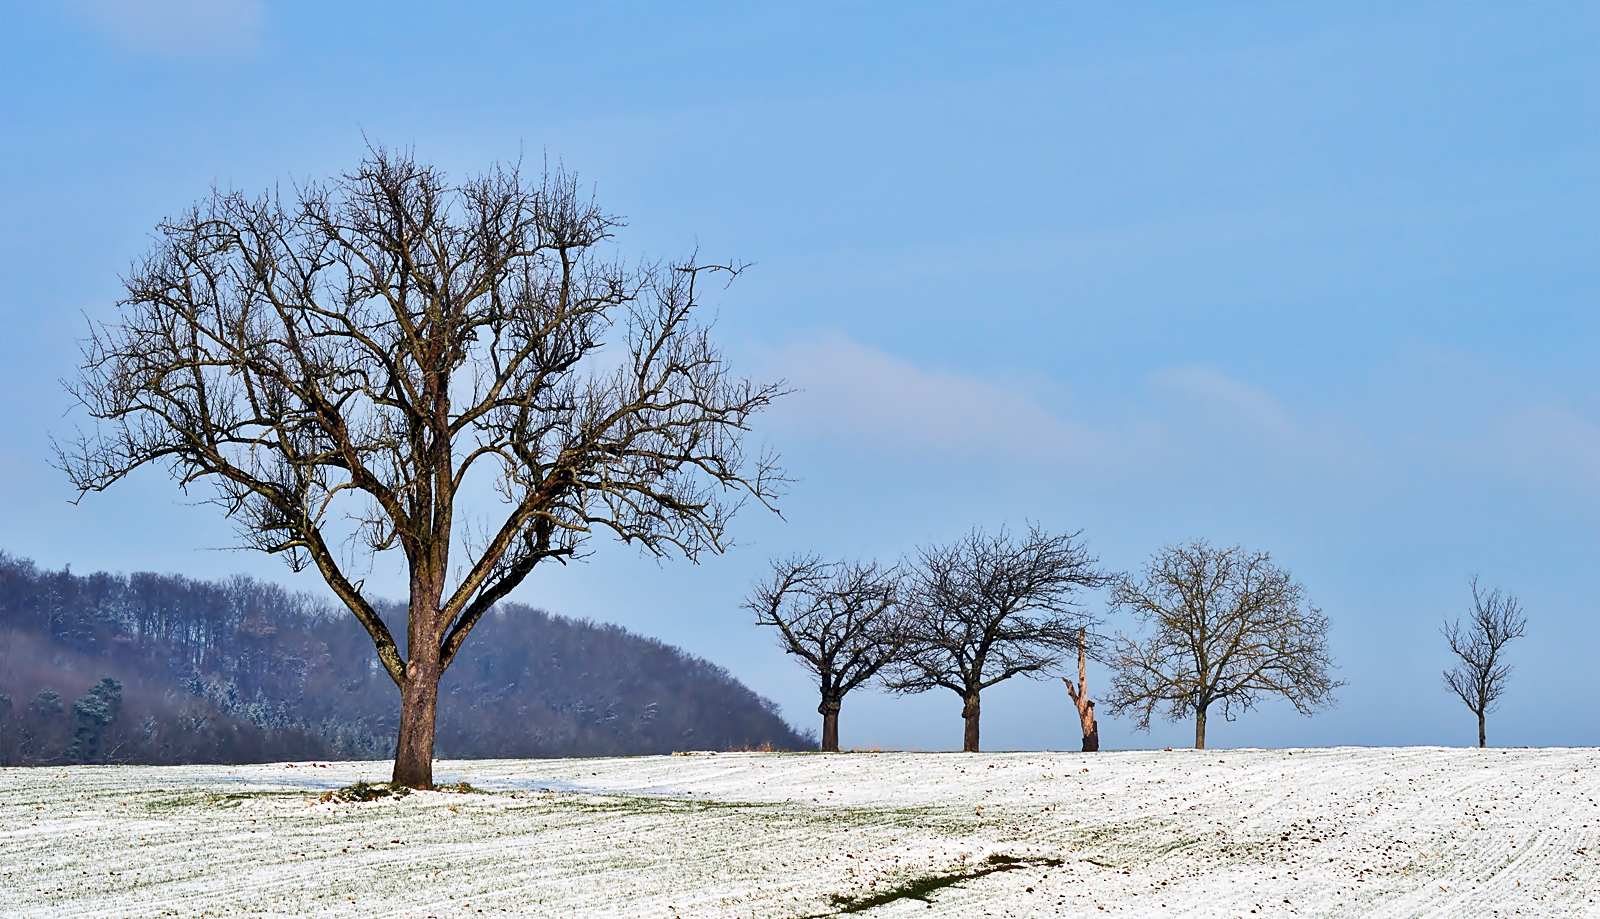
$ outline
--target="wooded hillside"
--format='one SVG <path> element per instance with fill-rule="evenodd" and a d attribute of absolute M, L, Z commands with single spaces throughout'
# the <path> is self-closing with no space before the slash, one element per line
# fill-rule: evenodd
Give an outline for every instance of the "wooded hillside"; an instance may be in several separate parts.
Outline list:
<path fill-rule="evenodd" d="M 0 766 L 73 762 L 170 763 L 379 758 L 392 755 L 398 708 L 397 689 L 373 658 L 370 639 L 349 615 L 316 598 L 242 576 L 215 583 L 172 575 L 51 572 L 0 552 Z M 720 667 L 619 627 L 569 619 L 515 604 L 502 604 L 480 627 L 442 681 L 437 755 L 448 758 L 648 754 L 690 749 L 809 749 L 815 742 L 786 725 L 771 702 L 755 694 Z M 403 623 L 403 609 L 387 608 L 384 615 Z"/>

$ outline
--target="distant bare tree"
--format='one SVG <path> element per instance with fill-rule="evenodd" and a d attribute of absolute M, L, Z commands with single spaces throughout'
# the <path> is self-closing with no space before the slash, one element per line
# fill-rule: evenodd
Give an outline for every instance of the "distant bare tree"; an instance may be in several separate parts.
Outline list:
<path fill-rule="evenodd" d="M 1502 659 L 1503 648 L 1512 640 L 1523 636 L 1526 622 L 1515 596 L 1501 594 L 1498 589 L 1485 594 L 1481 592 L 1475 576 L 1471 581 L 1473 608 L 1471 618 L 1464 628 L 1459 620 L 1445 623 L 1442 630 L 1451 650 L 1462 662 L 1443 674 L 1446 686 L 1458 695 L 1478 718 L 1478 743 L 1480 748 L 1486 747 L 1486 714 L 1494 710 L 1513 668 Z"/>
<path fill-rule="evenodd" d="M 824 562 L 812 555 L 774 563 L 772 577 L 755 588 L 744 605 L 756 614 L 759 624 L 777 628 L 784 652 L 796 656 L 817 679 L 821 698 L 818 711 L 823 717 L 821 748 L 825 753 L 839 751 L 838 718 L 845 694 L 871 680 L 899 654 L 905 640 L 899 609 L 900 572 L 894 568 L 885 569 L 872 562 Z"/>
<path fill-rule="evenodd" d="M 58 447 L 59 461 L 81 493 L 104 490 L 143 466 L 165 467 L 185 488 L 202 480 L 216 485 L 216 501 L 238 526 L 244 545 L 314 567 L 367 632 L 402 701 L 393 781 L 430 788 L 439 680 L 476 624 L 542 561 L 571 559 L 597 527 L 657 554 L 722 552 L 730 516 L 747 496 L 767 503 L 782 479 L 769 457 L 748 458 L 743 443 L 750 419 L 784 391 L 733 376 L 705 328 L 695 322 L 697 284 L 710 272 L 736 269 L 687 262 L 630 267 L 603 254 L 619 220 L 602 212 L 563 171 L 528 180 L 517 168 L 494 168 L 459 185 L 408 155 L 375 150 L 354 172 L 327 184 L 306 184 L 289 197 L 221 192 L 158 228 L 153 251 L 127 276 L 119 320 L 93 327 L 74 394 L 99 426 Z M 408 627 L 403 651 L 335 545 L 348 535 L 355 557 L 399 549 L 408 573 Z M 497 496 L 502 510 L 470 530 L 462 496 L 476 492 Z"/>
<path fill-rule="evenodd" d="M 10 733 L 10 716 L 13 705 L 12 697 L 6 693 L 0 692 L 0 767 L 6 767 L 16 765 L 12 760 L 10 753 L 12 747 Z"/>
<path fill-rule="evenodd" d="M 1082 732 L 1082 752 L 1098 752 L 1099 746 L 1098 729 L 1094 712 L 1095 702 L 1088 698 L 1087 678 L 1088 637 L 1086 628 L 1079 631 L 1078 642 L 1078 676 L 1076 685 L 1069 676 L 1061 676 L 1079 715 Z"/>
<path fill-rule="evenodd" d="M 1219 703 L 1228 721 L 1255 706 L 1263 695 L 1283 696 L 1304 715 L 1332 703 L 1333 690 L 1342 684 L 1329 675 L 1333 666 L 1327 650 L 1327 619 L 1306 600 L 1304 588 L 1287 572 L 1272 565 L 1268 553 L 1247 551 L 1239 547 L 1217 549 L 1200 540 L 1186 546 L 1165 548 L 1146 565 L 1142 580 L 1125 575 L 1114 585 L 1111 612 L 1129 612 L 1151 631 L 1142 641 L 1117 634 L 1111 662 L 1114 673 L 1109 702 L 1115 714 L 1134 713 L 1137 728 L 1148 731 L 1152 714 L 1159 708 L 1172 721 L 1195 716 L 1195 749 L 1204 749 L 1208 710 Z"/>
<path fill-rule="evenodd" d="M 1080 532 L 1052 536 L 1036 525 L 1023 537 L 1014 539 L 1004 528 L 992 537 L 976 529 L 953 544 L 921 549 L 911 574 L 907 597 L 907 646 L 885 683 L 895 692 L 914 693 L 942 686 L 960 696 L 965 724 L 963 751 L 979 751 L 981 691 L 1015 676 L 1044 677 L 1061 663 L 1062 655 L 1078 648 L 1085 629 L 1095 623 L 1074 599 L 1079 590 L 1104 586 L 1109 581 L 1079 540 Z"/>

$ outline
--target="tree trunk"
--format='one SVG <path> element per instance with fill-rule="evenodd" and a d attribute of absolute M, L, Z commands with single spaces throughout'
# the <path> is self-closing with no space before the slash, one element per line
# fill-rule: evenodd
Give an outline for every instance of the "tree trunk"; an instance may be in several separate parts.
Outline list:
<path fill-rule="evenodd" d="M 821 752 L 839 752 L 838 723 L 839 713 L 842 700 L 824 700 L 817 710 L 823 717 L 823 724 L 821 742 Z"/>
<path fill-rule="evenodd" d="M 1098 729 L 1094 714 L 1094 702 L 1087 698 L 1086 629 L 1080 629 L 1078 644 L 1078 662 L 1079 670 L 1078 681 L 1075 686 L 1069 677 L 1062 676 L 1063 680 L 1066 684 L 1080 719 L 1083 740 L 1082 745 L 1083 752 L 1098 752 L 1099 748 Z"/>
<path fill-rule="evenodd" d="M 1084 681 L 1080 679 L 1079 687 L 1074 687 L 1071 681 L 1063 677 L 1066 683 L 1080 719 L 1084 752 L 1098 752 L 1098 730 L 1094 712 L 1095 703 L 1085 697 L 1086 687 L 1082 686 Z"/>
<path fill-rule="evenodd" d="M 965 723 L 963 752 L 979 752 L 979 743 L 980 697 L 975 693 L 964 698 L 963 715 Z"/>
<path fill-rule="evenodd" d="M 1478 744 L 1480 748 L 1486 748 L 1486 742 L 1485 713 L 1480 712 L 1478 715 Z"/>
<path fill-rule="evenodd" d="M 1196 713 L 1195 736 L 1195 749 L 1205 749 L 1205 741 L 1206 719 L 1207 715 L 1205 707 L 1198 707 Z"/>
<path fill-rule="evenodd" d="M 401 687 L 401 711 L 392 782 L 419 789 L 431 789 L 439 681 L 442 675 L 440 655 L 441 636 L 437 625 L 439 590 L 414 574 L 406 652 L 409 659 L 404 683 Z"/>
<path fill-rule="evenodd" d="M 419 789 L 432 789 L 432 768 L 439 679 L 437 654 L 430 669 L 414 656 L 407 669 L 407 680 L 401 691 L 401 712 L 392 782 Z"/>

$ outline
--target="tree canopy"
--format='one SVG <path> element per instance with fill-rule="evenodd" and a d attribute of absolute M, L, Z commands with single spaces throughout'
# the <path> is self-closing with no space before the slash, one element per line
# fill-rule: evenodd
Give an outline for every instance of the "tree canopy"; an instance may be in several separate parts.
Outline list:
<path fill-rule="evenodd" d="M 1132 614 L 1148 631 L 1138 638 L 1117 634 L 1110 661 L 1114 674 L 1108 702 L 1115 714 L 1133 713 L 1137 728 L 1147 731 L 1157 710 L 1170 720 L 1195 717 L 1197 748 L 1204 748 L 1207 714 L 1216 705 L 1228 720 L 1254 707 L 1265 695 L 1283 697 L 1304 715 L 1333 702 L 1333 690 L 1341 684 L 1330 675 L 1333 664 L 1327 648 L 1327 619 L 1307 599 L 1304 587 L 1271 561 L 1269 554 L 1236 547 L 1216 548 L 1201 540 L 1186 545 L 1166 547 L 1147 563 L 1141 578 L 1125 575 L 1113 585 L 1111 610 Z"/>
<path fill-rule="evenodd" d="M 992 534 L 976 529 L 950 544 L 923 548 L 913 564 L 907 595 L 907 643 L 887 682 L 897 692 L 919 692 L 942 687 L 962 697 L 964 725 L 963 749 L 973 753 L 980 748 L 981 691 L 1016 676 L 1041 677 L 1054 670 L 1096 622 L 1077 600 L 1080 590 L 1102 586 L 1108 581 L 1075 532 L 1052 535 L 1036 524 L 1017 537 L 1004 528 Z"/>

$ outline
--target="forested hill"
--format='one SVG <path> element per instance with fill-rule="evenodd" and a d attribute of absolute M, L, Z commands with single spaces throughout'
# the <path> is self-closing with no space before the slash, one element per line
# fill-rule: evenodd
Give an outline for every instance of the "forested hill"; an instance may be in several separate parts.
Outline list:
<path fill-rule="evenodd" d="M 368 636 L 351 615 L 317 599 L 244 577 L 209 583 L 171 575 L 50 572 L 0 552 L 0 764 L 254 762 L 391 756 L 398 715 L 398 691 L 378 665 Z M 815 742 L 786 725 L 774 706 L 714 664 L 614 626 L 572 620 L 515 604 L 504 604 L 479 625 L 442 681 L 437 750 L 442 758 L 649 754 L 694 749 L 811 749 Z M 404 612 L 386 608 L 399 637 Z"/>

